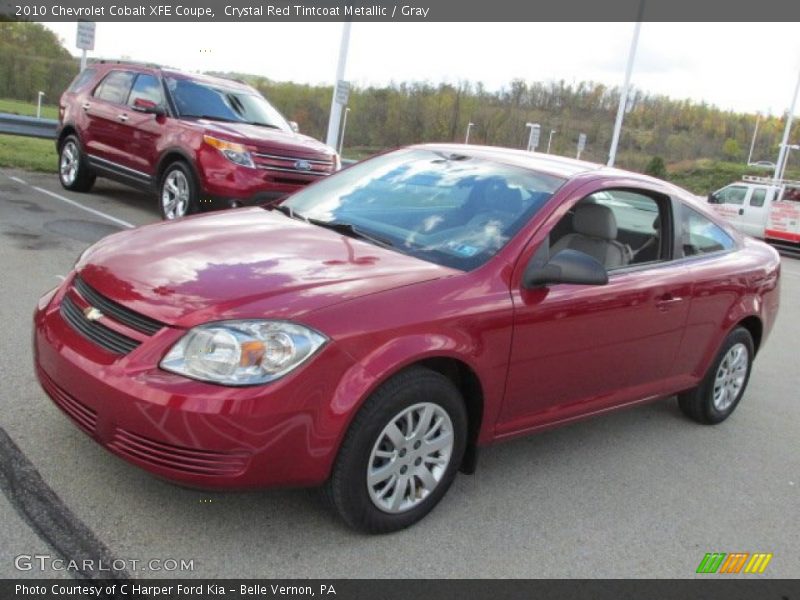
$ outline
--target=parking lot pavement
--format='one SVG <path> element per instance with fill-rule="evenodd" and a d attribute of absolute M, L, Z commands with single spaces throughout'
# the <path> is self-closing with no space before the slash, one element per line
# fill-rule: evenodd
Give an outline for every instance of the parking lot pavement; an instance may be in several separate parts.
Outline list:
<path fill-rule="evenodd" d="M 758 358 L 746 396 L 734 416 L 719 427 L 699 426 L 681 416 L 673 398 L 483 450 L 476 476 L 459 476 L 443 503 L 416 527 L 388 536 L 370 537 L 350 532 L 324 510 L 314 496 L 303 490 L 272 490 L 244 493 L 208 493 L 181 488 L 158 480 L 108 454 L 75 428 L 49 401 L 34 380 L 30 344 L 30 316 L 38 296 L 59 282 L 86 245 L 123 227 L 157 221 L 155 199 L 102 180 L 92 195 L 63 192 L 54 177 L 0 170 L 0 252 L 3 256 L 0 319 L 2 326 L 0 423 L 63 503 L 120 559 L 193 561 L 192 572 L 134 571 L 134 576 L 263 577 L 692 577 L 705 552 L 770 552 L 775 554 L 764 576 L 792 578 L 800 577 L 800 475 L 797 343 L 800 338 L 800 260 L 785 259 L 781 313 L 774 332 Z M 0 499 L 0 577 L 19 576 L 10 557 L 47 550 L 5 499 Z"/>

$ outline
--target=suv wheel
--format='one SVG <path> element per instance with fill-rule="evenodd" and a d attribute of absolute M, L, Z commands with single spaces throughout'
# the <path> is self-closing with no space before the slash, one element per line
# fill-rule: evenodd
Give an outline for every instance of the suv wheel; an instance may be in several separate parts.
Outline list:
<path fill-rule="evenodd" d="M 373 394 L 359 411 L 344 439 L 330 478 L 323 490 L 323 495 L 349 526 L 373 533 L 386 533 L 407 527 L 423 518 L 444 496 L 455 476 L 464 454 L 467 434 L 467 414 L 461 394 L 449 379 L 426 368 L 414 367 L 390 379 Z"/>
<path fill-rule="evenodd" d="M 85 192 L 89 191 L 93 185 L 96 177 L 87 164 L 78 139 L 75 135 L 69 135 L 62 143 L 59 150 L 59 177 L 61 184 L 64 188 L 72 191 Z"/>
<path fill-rule="evenodd" d="M 197 208 L 197 187 L 192 172 L 186 163 L 180 161 L 170 164 L 163 174 L 159 188 L 159 207 L 163 220 L 174 220 L 195 212 Z"/>

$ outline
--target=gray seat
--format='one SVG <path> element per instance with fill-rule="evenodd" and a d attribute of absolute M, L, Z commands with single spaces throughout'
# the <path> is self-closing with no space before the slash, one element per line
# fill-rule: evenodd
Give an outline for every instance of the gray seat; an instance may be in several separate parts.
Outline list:
<path fill-rule="evenodd" d="M 564 249 L 572 249 L 585 253 L 594 258 L 608 269 L 627 265 L 631 259 L 631 251 L 629 247 L 617 241 L 617 223 L 612 210 L 605 205 L 590 203 L 577 206 L 572 223 L 574 232 L 566 235 L 557 241 L 550 250 L 550 256 Z"/>

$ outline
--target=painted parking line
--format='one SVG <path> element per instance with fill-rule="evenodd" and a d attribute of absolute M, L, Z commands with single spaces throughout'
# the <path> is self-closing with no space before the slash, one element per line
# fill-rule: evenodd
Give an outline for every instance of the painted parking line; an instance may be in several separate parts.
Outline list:
<path fill-rule="evenodd" d="M 9 179 L 23 185 L 26 185 L 41 193 L 71 205 L 77 208 L 90 213 L 121 226 L 127 228 L 135 228 L 135 225 L 127 221 L 118 218 L 98 210 L 91 208 L 64 196 L 40 187 L 30 184 L 21 178 L 4 173 Z"/>
<path fill-rule="evenodd" d="M 34 190 L 52 197 L 67 203 L 80 209 L 110 221 L 127 228 L 134 228 L 135 225 L 121 219 L 117 218 L 98 210 L 88 207 L 66 197 L 37 186 L 31 186 Z"/>

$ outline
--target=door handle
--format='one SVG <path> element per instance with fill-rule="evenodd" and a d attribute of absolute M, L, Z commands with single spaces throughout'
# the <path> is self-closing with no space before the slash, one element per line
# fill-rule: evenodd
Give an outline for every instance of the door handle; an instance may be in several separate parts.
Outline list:
<path fill-rule="evenodd" d="M 674 305 L 683 301 L 683 297 L 674 296 L 668 293 L 656 298 L 655 301 L 656 306 L 661 310 L 667 310 L 670 306 Z"/>
<path fill-rule="evenodd" d="M 129 118 L 127 114 L 125 113 L 121 113 L 123 114 L 118 115 L 118 120 L 122 122 L 126 122 L 128 119 Z"/>
<path fill-rule="evenodd" d="M 85 111 L 87 111 L 91 106 L 92 105 L 88 102 L 86 102 L 82 105 L 82 109 Z"/>
<path fill-rule="evenodd" d="M 741 208 L 738 211 L 739 216 L 744 214 L 744 210 L 745 209 Z"/>

